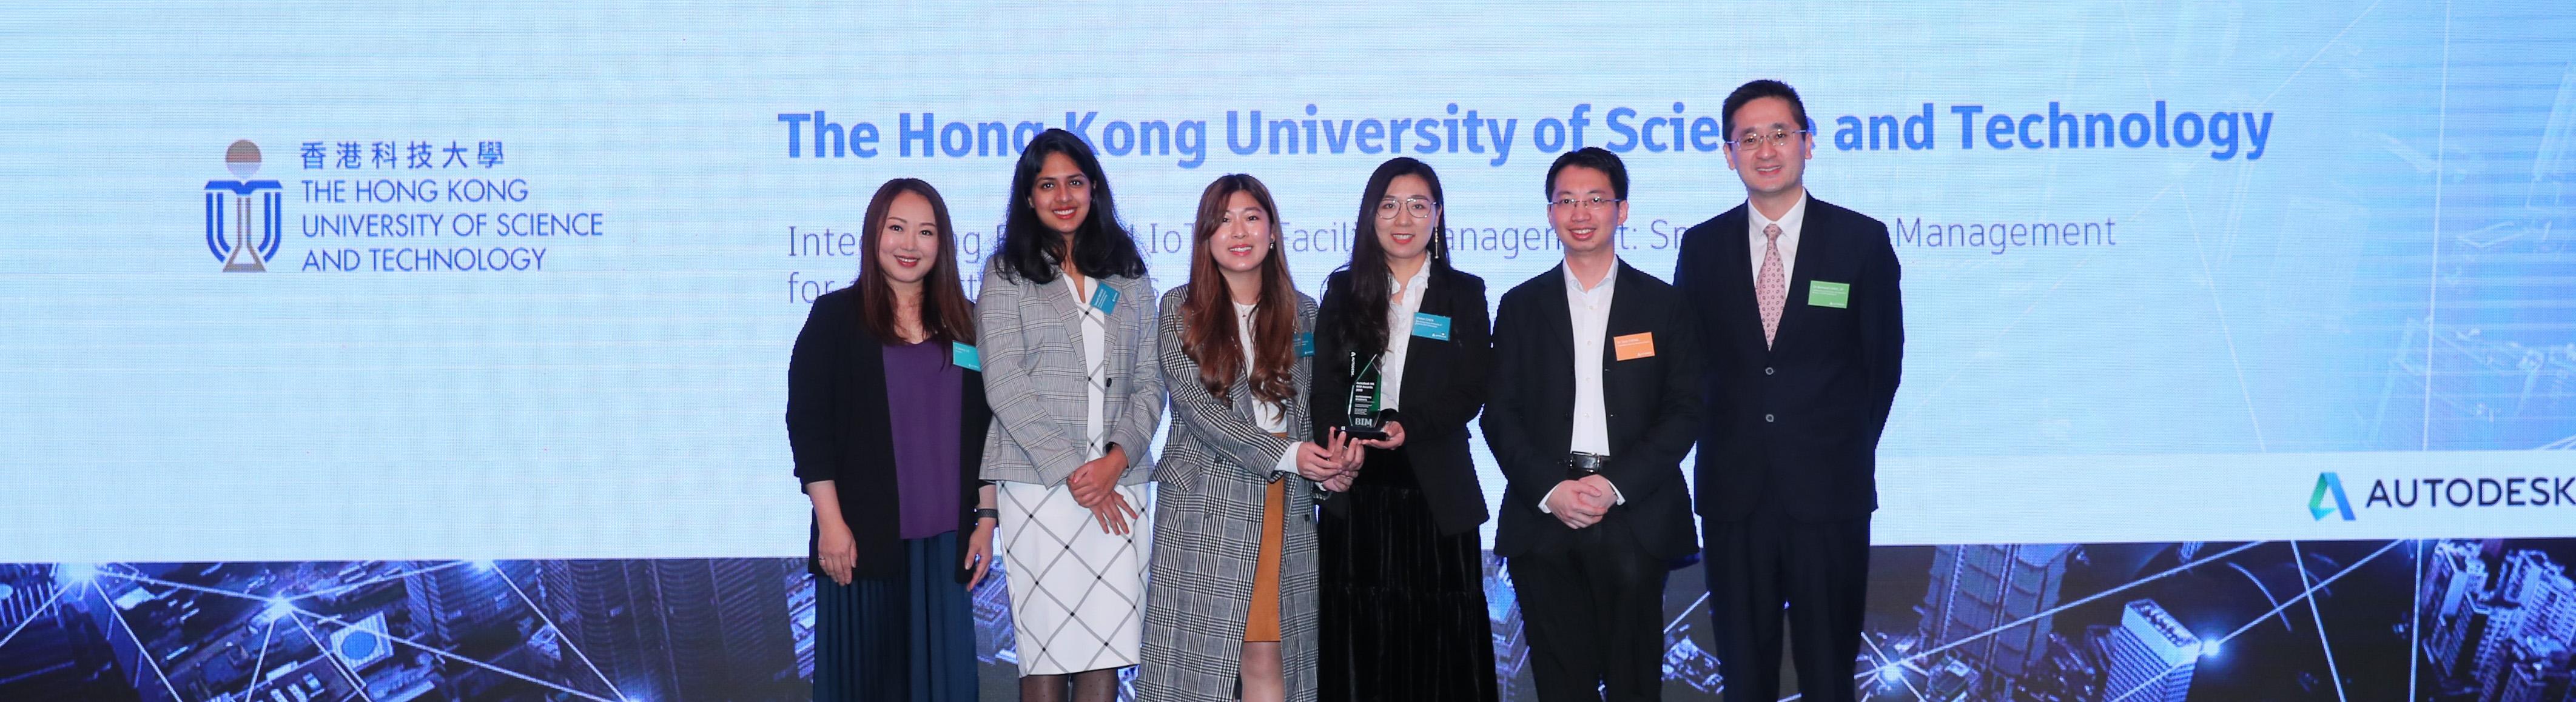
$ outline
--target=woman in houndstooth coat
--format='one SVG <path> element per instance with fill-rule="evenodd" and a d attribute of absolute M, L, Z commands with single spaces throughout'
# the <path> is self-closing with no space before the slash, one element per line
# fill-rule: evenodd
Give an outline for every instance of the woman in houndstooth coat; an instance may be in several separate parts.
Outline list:
<path fill-rule="evenodd" d="M 1316 689 L 1318 563 L 1313 508 L 1319 480 L 1332 480 L 1360 456 L 1355 444 L 1312 442 L 1306 398 L 1316 302 L 1295 291 L 1278 245 L 1281 235 L 1272 198 L 1258 180 L 1240 174 L 1221 177 L 1205 191 L 1196 222 L 1190 283 L 1168 291 L 1159 306 L 1162 369 L 1174 419 L 1154 474 L 1158 489 L 1142 662 L 1135 690 L 1142 701 L 1314 700 Z"/>

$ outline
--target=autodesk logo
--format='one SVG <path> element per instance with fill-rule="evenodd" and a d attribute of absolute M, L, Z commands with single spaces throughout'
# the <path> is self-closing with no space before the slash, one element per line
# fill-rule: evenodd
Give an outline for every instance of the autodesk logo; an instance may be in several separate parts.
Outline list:
<path fill-rule="evenodd" d="M 2319 474 L 2308 507 L 2313 519 L 2322 521 L 2327 515 L 2339 512 L 2343 521 L 2355 521 L 2355 515 L 2346 496 L 2338 474 L 2333 472 L 2324 472 Z M 2329 495 L 2334 503 L 2332 507 L 2325 506 Z"/>

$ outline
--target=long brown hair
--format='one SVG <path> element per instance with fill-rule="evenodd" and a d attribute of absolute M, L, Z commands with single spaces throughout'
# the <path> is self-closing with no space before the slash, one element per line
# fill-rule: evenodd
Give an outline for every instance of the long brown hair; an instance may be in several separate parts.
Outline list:
<path fill-rule="evenodd" d="M 920 322 L 930 341 L 975 343 L 973 304 L 966 299 L 959 271 L 955 233 L 947 206 L 937 191 L 925 181 L 912 178 L 899 178 L 887 181 L 875 192 L 866 211 L 860 246 L 863 252 L 858 281 L 863 326 L 873 337 L 889 343 L 899 339 L 895 296 L 878 256 L 882 230 L 894 199 L 906 192 L 922 196 L 932 207 L 940 253 L 925 278 Z"/>
<path fill-rule="evenodd" d="M 1236 192 L 1249 193 L 1268 219 L 1269 250 L 1262 267 L 1262 287 L 1252 318 L 1254 357 L 1247 383 L 1257 399 L 1283 403 L 1293 398 L 1294 337 L 1298 311 L 1296 292 L 1280 246 L 1284 235 L 1274 198 L 1261 182 L 1247 174 L 1229 174 L 1214 180 L 1202 194 L 1194 224 L 1188 296 L 1183 303 L 1183 350 L 1199 367 L 1199 381 L 1218 399 L 1226 399 L 1233 380 L 1245 372 L 1230 288 L 1213 259 L 1211 241 L 1225 215 L 1228 201 Z"/>

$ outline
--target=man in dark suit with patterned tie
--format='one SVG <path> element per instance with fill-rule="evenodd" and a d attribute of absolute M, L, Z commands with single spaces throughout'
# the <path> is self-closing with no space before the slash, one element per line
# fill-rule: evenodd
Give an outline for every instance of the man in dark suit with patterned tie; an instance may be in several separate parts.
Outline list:
<path fill-rule="evenodd" d="M 1696 463 L 1696 511 L 1702 516 L 1715 644 L 1729 702 L 1777 700 L 1784 608 L 1803 699 L 1836 702 L 1857 699 L 1854 677 L 1867 591 L 1870 514 L 1876 509 L 1875 454 L 1899 382 L 1903 341 L 1899 264 L 1882 222 L 1814 198 L 1803 186 L 1803 169 L 1815 150 L 1812 125 L 1795 90 L 1776 80 L 1757 80 L 1737 88 L 1723 104 L 1728 163 L 1746 186 L 1747 202 L 1688 230 L 1683 237 L 1673 282 L 1700 312 L 1705 336 L 1704 417 Z"/>

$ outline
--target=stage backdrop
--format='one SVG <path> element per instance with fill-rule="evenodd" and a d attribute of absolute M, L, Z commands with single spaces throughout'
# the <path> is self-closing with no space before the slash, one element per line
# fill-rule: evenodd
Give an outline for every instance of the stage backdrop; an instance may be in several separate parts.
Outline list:
<path fill-rule="evenodd" d="M 812 663 L 804 523 L 782 421 L 788 348 L 814 296 L 851 283 L 865 198 L 886 178 L 925 177 L 952 204 L 970 266 L 991 254 L 1015 153 L 1039 128 L 1065 127 L 1094 144 L 1160 289 L 1181 281 L 1195 196 L 1216 175 L 1251 172 L 1279 194 L 1290 266 L 1308 293 L 1346 259 L 1365 175 L 1398 153 L 1440 169 L 1455 260 L 1498 292 L 1559 262 L 1541 203 L 1544 167 L 1578 145 L 1620 152 L 1635 178 L 1622 259 L 1668 278 L 1680 231 L 1744 200 L 1718 138 L 1722 97 L 1754 77 L 1796 85 L 1814 123 L 1814 195 L 1884 220 L 1904 267 L 1908 369 L 1882 444 L 1865 688 L 1887 700 L 2565 699 L 2576 603 L 2576 362 L 2576 5 L 2385 0 L 2371 3 L 2074 2 L 2017 8 L 1955 2 L 1631 6 L 1546 3 L 661 4 L 19 3 L 0 11 L 0 213 L 0 564 L 0 690 L 10 700 L 801 699 Z M 1718 690 L 1696 567 L 1671 577 L 1668 680 L 1678 699 Z M 1517 609 L 1508 578 L 1489 578 L 1503 675 L 1526 700 Z M 1013 659 L 1000 587 L 980 593 L 988 676 L 1005 682 Z"/>

